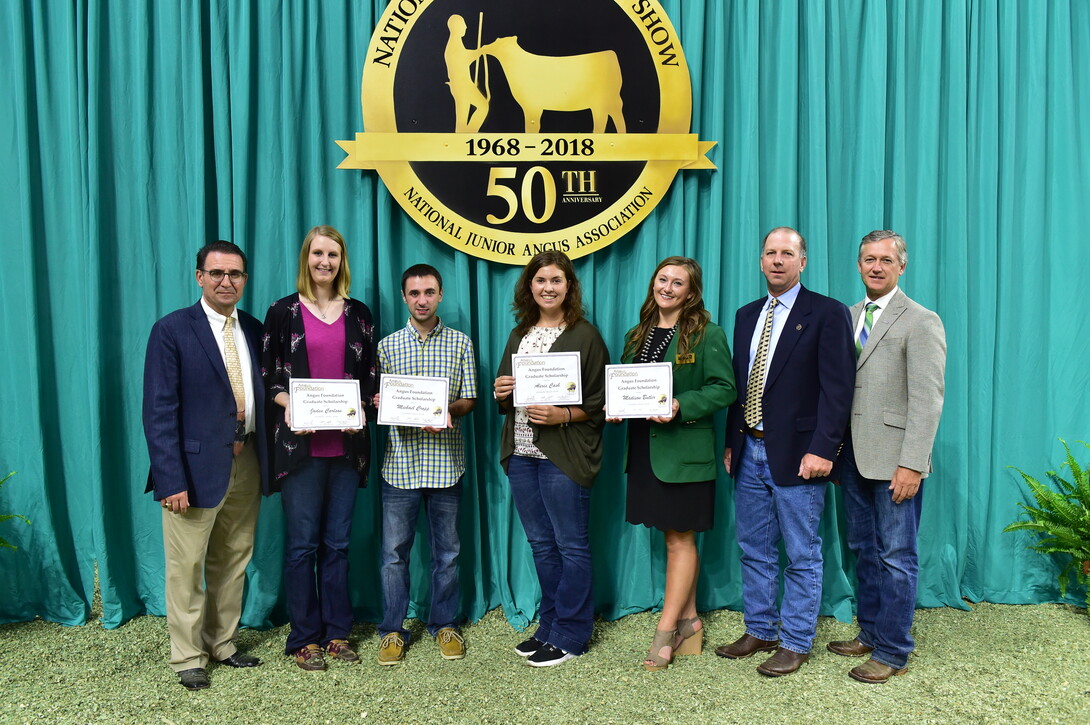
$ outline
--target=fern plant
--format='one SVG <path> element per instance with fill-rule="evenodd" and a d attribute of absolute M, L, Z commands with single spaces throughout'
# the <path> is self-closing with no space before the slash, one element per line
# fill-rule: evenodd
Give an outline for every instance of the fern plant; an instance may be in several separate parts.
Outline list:
<path fill-rule="evenodd" d="M 26 517 L 18 514 L 0 514 L 0 522 L 3 522 L 13 518 L 19 519 L 28 524 L 32 523 Z M 0 537 L 0 548 L 16 549 L 18 548 L 2 537 Z M 8 474 L 0 480 L 0 486 L 7 482 L 16 473 L 13 471 Z"/>
<path fill-rule="evenodd" d="M 1056 556 L 1066 563 L 1057 576 L 1061 595 L 1065 597 L 1068 586 L 1074 581 L 1086 588 L 1086 603 L 1090 614 L 1090 489 L 1090 467 L 1079 466 L 1066 441 L 1059 439 L 1065 450 L 1066 459 L 1060 468 L 1061 473 L 1065 467 L 1070 470 L 1072 480 L 1065 479 L 1056 471 L 1047 471 L 1045 475 L 1052 486 L 1046 485 L 1017 467 L 1010 467 L 1020 473 L 1033 495 L 1036 505 L 1019 504 L 1030 519 L 1010 523 L 1003 532 L 1028 530 L 1038 535 L 1037 542 L 1028 548 L 1041 553 Z M 1080 442 L 1090 450 L 1090 444 Z"/>

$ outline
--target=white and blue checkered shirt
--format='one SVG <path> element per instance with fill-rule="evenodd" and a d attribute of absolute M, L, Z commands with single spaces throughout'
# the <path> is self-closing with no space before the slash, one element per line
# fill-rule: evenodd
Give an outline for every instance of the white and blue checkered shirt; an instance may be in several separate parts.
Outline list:
<path fill-rule="evenodd" d="M 423 341 L 410 321 L 406 326 L 384 338 L 378 343 L 378 364 L 380 373 L 387 374 L 444 377 L 449 380 L 449 403 L 462 398 L 473 399 L 477 397 L 477 377 L 472 342 L 464 333 L 445 327 L 440 320 Z M 434 435 L 414 427 L 390 426 L 382 472 L 383 479 L 392 486 L 405 489 L 442 488 L 454 486 L 465 472 L 464 443 L 461 428 L 461 418 L 453 417 L 453 427 Z"/>

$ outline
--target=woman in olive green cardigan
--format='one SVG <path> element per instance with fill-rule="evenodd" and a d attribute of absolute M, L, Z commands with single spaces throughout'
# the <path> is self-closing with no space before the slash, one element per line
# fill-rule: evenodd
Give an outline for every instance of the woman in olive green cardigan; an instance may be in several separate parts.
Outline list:
<path fill-rule="evenodd" d="M 609 363 L 608 351 L 597 329 L 583 317 L 580 286 L 569 257 L 558 251 L 538 253 L 527 265 L 516 286 L 514 305 L 517 323 L 507 342 L 494 385 L 495 397 L 505 418 L 500 447 L 501 462 L 509 478 L 514 502 L 529 541 L 541 589 L 538 630 L 514 649 L 530 666 L 547 667 L 561 664 L 586 652 L 593 629 L 594 604 L 589 529 L 590 488 L 601 466 L 605 365 Z M 513 406 L 512 354 L 580 351 L 582 404 Z"/>
<path fill-rule="evenodd" d="M 676 654 L 699 654 L 702 644 L 702 624 L 697 615 L 695 598 L 699 561 L 693 533 L 712 528 L 717 459 L 712 415 L 735 401 L 736 391 L 729 348 L 724 330 L 710 321 L 702 299 L 702 272 L 698 263 L 686 257 L 669 257 L 660 262 L 651 279 L 638 324 L 626 334 L 623 363 L 670 362 L 673 366 L 673 392 L 671 415 L 630 421 L 627 467 L 628 477 L 626 521 L 664 530 L 667 552 L 666 580 L 662 613 L 644 667 L 649 670 L 664 670 Z"/>

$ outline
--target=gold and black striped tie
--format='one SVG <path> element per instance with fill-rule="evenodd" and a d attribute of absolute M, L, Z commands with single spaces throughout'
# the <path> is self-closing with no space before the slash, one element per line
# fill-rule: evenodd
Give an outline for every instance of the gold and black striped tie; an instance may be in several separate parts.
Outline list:
<path fill-rule="evenodd" d="M 744 419 L 747 426 L 754 428 L 762 421 L 763 416 L 761 400 L 764 386 L 766 364 L 773 325 L 774 310 L 778 303 L 777 298 L 772 298 L 769 304 L 763 328 L 751 369 L 747 386 Z"/>

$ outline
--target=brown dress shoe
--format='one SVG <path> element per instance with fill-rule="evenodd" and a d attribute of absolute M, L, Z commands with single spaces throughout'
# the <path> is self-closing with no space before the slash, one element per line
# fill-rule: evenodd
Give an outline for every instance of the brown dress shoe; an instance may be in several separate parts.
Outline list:
<path fill-rule="evenodd" d="M 837 655 L 849 657 L 857 657 L 870 654 L 874 648 L 865 645 L 857 638 L 850 640 L 831 641 L 827 645 L 827 649 Z"/>
<path fill-rule="evenodd" d="M 733 659 L 740 659 L 748 657 L 757 652 L 767 652 L 775 650 L 779 642 L 759 639 L 747 633 L 731 644 L 718 647 L 715 651 L 718 656 Z"/>
<path fill-rule="evenodd" d="M 758 672 L 767 676 L 776 677 L 790 674 L 798 670 L 809 658 L 809 654 L 800 654 L 779 646 L 771 657 L 756 668 Z"/>
<path fill-rule="evenodd" d="M 859 681 L 867 683 L 878 684 L 884 683 L 889 680 L 892 676 L 902 675 L 907 672 L 907 668 L 896 669 L 873 659 L 869 659 L 864 663 L 853 668 L 849 673 L 850 677 Z"/>

